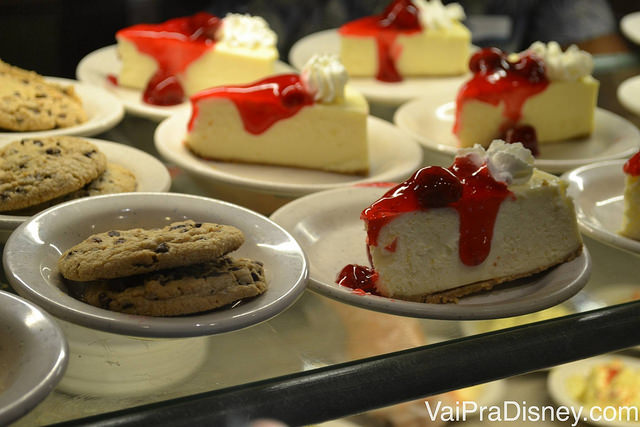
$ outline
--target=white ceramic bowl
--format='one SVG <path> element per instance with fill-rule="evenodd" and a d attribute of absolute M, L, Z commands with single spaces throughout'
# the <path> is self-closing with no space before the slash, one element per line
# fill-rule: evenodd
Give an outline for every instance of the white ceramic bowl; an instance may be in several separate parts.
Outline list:
<path fill-rule="evenodd" d="M 68 352 L 66 340 L 61 330 L 51 318 L 35 305 L 12 294 L 0 290 L 0 425 L 6 425 L 26 414 L 49 394 L 60 380 L 66 368 L 68 360 Z"/>
<path fill-rule="evenodd" d="M 210 335 L 242 328 L 268 319 L 291 305 L 305 288 L 307 274 L 307 263 L 301 248 L 291 235 L 267 218 L 247 209 L 225 202 L 203 197 L 174 193 L 122 193 L 113 195 L 90 197 L 64 203 L 50 208 L 26 221 L 13 233 L 6 244 L 3 256 L 4 266 L 9 282 L 19 294 L 35 302 L 57 317 L 86 327 L 133 336 L 152 337 L 185 337 Z M 176 317 L 148 317 L 113 312 L 86 304 L 69 296 L 66 287 L 57 269 L 57 260 L 62 252 L 93 234 L 113 229 L 156 228 L 184 219 L 233 225 L 244 231 L 245 243 L 233 254 L 263 261 L 269 288 L 264 294 L 235 306 L 193 315 Z"/>
<path fill-rule="evenodd" d="M 84 138 L 97 146 L 107 157 L 108 161 L 118 164 L 128 169 L 136 176 L 138 192 L 161 192 L 168 191 L 171 185 L 171 178 L 169 172 L 162 162 L 153 156 L 133 147 L 118 143 L 89 138 Z M 6 241 L 13 230 L 29 218 L 28 216 L 4 214 L 0 213 L 0 242 Z"/>

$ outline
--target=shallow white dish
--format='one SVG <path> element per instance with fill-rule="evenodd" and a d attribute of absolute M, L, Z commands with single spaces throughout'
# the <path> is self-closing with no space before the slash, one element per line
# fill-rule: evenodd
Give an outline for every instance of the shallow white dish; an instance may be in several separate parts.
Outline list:
<path fill-rule="evenodd" d="M 241 207 L 209 198 L 173 193 L 122 193 L 81 199 L 55 206 L 33 217 L 19 227 L 10 237 L 5 247 L 3 259 L 6 274 L 11 285 L 19 294 L 35 302 L 57 317 L 84 326 L 108 332 L 145 337 L 185 337 L 210 335 L 243 328 L 271 318 L 292 304 L 304 289 L 307 275 L 307 264 L 301 248 L 289 234 L 267 218 Z M 264 262 L 267 281 L 269 288 L 264 294 L 235 306 L 194 315 L 175 317 L 146 317 L 113 312 L 86 304 L 69 296 L 57 268 L 57 260 L 62 252 L 93 234 L 111 229 L 154 228 L 188 218 L 200 221 L 234 225 L 245 233 L 245 243 L 232 255 L 252 258 Z M 33 262 L 24 263 L 25 253 Z"/>
<path fill-rule="evenodd" d="M 154 138 L 156 147 L 161 155 L 167 160 L 179 166 L 189 173 L 213 181 L 220 181 L 242 188 L 248 188 L 284 196 L 299 196 L 322 190 L 359 183 L 377 181 L 395 181 L 404 179 L 422 164 L 422 150 L 411 138 L 391 124 L 383 120 L 370 116 L 367 123 L 370 152 L 370 173 L 366 177 L 300 169 L 296 168 L 209 161 L 200 158 L 191 153 L 183 143 L 190 113 L 186 111 L 168 118 L 157 127 Z"/>
<path fill-rule="evenodd" d="M 121 67 L 121 63 L 118 57 L 116 45 L 110 45 L 91 52 L 80 61 L 76 69 L 76 76 L 80 81 L 89 83 L 104 89 L 116 96 L 123 104 L 128 113 L 157 121 L 160 121 L 181 110 L 188 106 L 188 102 L 173 106 L 157 106 L 142 102 L 142 91 L 115 85 L 108 80 L 108 76 L 118 76 Z M 279 60 L 275 66 L 276 73 L 284 73 L 292 71 L 291 67 Z"/>
<path fill-rule="evenodd" d="M 33 304 L 15 295 L 0 290 L 0 425 L 8 425 L 28 412 L 46 397 L 54 388 L 64 374 L 68 361 L 68 346 L 62 331 L 49 315 Z"/>
<path fill-rule="evenodd" d="M 611 112 L 598 108 L 595 113 L 595 129 L 590 137 L 571 141 L 540 145 L 540 155 L 535 161 L 535 166 L 550 173 L 561 173 L 594 162 L 628 157 L 640 148 L 640 131 L 629 121 Z M 454 97 L 447 88 L 434 90 L 429 96 L 411 101 L 401 106 L 396 112 L 394 118 L 396 125 L 410 134 L 421 143 L 426 150 L 454 155 L 457 149 L 457 140 L 452 131 L 455 115 Z"/>
<path fill-rule="evenodd" d="M 634 76 L 622 82 L 617 89 L 617 99 L 624 107 L 636 115 L 640 115 L 640 76 Z"/>
<path fill-rule="evenodd" d="M 109 161 L 120 165 L 128 169 L 136 176 L 137 184 L 137 192 L 161 192 L 168 191 L 171 185 L 171 178 L 167 169 L 158 159 L 136 148 L 128 146 L 123 144 L 90 138 L 85 138 L 89 141 L 93 143 L 104 153 Z M 0 242 L 6 241 L 7 235 L 30 217 L 27 216 L 15 215 L 9 215 L 0 213 Z M 4 142 L 0 142 L 1 147 Z"/>
<path fill-rule="evenodd" d="M 638 421 L 616 421 L 618 420 L 607 421 L 604 416 L 599 420 L 590 418 L 590 410 L 574 398 L 569 388 L 569 381 L 575 377 L 586 377 L 594 366 L 607 363 L 613 359 L 619 359 L 626 365 L 636 370 L 640 369 L 640 360 L 635 358 L 617 355 L 605 355 L 595 357 L 557 366 L 552 368 L 547 379 L 547 388 L 550 395 L 557 405 L 572 408 L 576 411 L 582 410 L 582 420 L 589 422 L 590 424 L 611 427 L 625 427 L 638 426 Z M 613 412 L 605 412 L 606 418 L 610 418 Z M 599 412 L 596 416 L 600 418 Z"/>
<path fill-rule="evenodd" d="M 535 276 L 519 280 L 517 286 L 503 286 L 486 293 L 463 298 L 456 304 L 433 304 L 412 302 L 359 293 L 335 283 L 336 276 L 346 264 L 368 265 L 365 242 L 366 238 L 363 222 L 359 219 L 361 211 L 385 193 L 391 187 L 381 186 L 356 186 L 317 193 L 295 200 L 274 212 L 271 218 L 291 233 L 302 246 L 309 259 L 309 288 L 335 299 L 365 308 L 394 314 L 417 317 L 456 320 L 477 320 L 520 315 L 550 307 L 571 297 L 585 285 L 590 273 L 590 258 L 586 248 L 578 258 Z"/>
<path fill-rule="evenodd" d="M 442 77 L 407 78 L 400 82 L 392 83 L 381 82 L 374 78 L 356 77 L 350 77 L 349 84 L 361 92 L 370 102 L 375 103 L 393 105 L 399 105 L 414 98 L 427 95 L 435 88 L 445 88 L 452 93 L 454 98 L 459 87 L 468 79 L 469 75 Z M 289 62 L 300 71 L 307 60 L 317 53 L 327 53 L 339 55 L 340 49 L 340 40 L 336 29 L 331 29 L 308 35 L 297 41 L 292 47 L 289 54 Z"/>
<path fill-rule="evenodd" d="M 640 12 L 635 12 L 624 16 L 620 22 L 620 28 L 623 34 L 633 42 L 640 45 Z"/>
<path fill-rule="evenodd" d="M 91 136 L 99 134 L 112 128 L 118 124 L 122 119 L 124 115 L 124 108 L 121 102 L 114 96 L 107 91 L 99 87 L 69 79 L 47 77 L 47 81 L 67 86 L 73 86 L 77 94 L 81 99 L 88 117 L 87 121 L 81 124 L 64 128 L 60 128 L 48 130 L 24 132 L 14 132 L 0 131 L 0 141 L 11 141 L 24 138 L 41 137 L 59 135 Z"/>
<path fill-rule="evenodd" d="M 612 246 L 636 253 L 640 253 L 640 242 L 620 235 L 617 231 L 621 228 L 623 212 L 624 174 L 622 168 L 626 160 L 613 160 L 605 162 L 599 162 L 579 168 L 563 175 L 563 178 L 569 182 L 568 194 L 573 198 L 581 231 L 590 237 Z"/>

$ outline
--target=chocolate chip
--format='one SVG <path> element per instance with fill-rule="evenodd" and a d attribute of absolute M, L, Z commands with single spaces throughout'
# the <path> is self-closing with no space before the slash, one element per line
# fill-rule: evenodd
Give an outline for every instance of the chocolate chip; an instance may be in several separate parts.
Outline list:
<path fill-rule="evenodd" d="M 254 281 L 259 281 L 260 277 L 259 276 L 256 272 L 251 272 L 251 277 L 252 277 Z"/>
<path fill-rule="evenodd" d="M 89 158 L 91 158 L 94 153 L 95 155 L 96 151 L 97 150 L 90 150 L 92 151 L 85 152 L 84 155 L 85 156 Z"/>
<path fill-rule="evenodd" d="M 202 223 L 195 223 L 194 226 L 196 228 L 200 228 L 202 225 Z"/>
<path fill-rule="evenodd" d="M 91 239 L 93 240 L 92 241 L 96 243 L 102 243 L 102 239 L 95 237 Z"/>
<path fill-rule="evenodd" d="M 50 148 L 46 149 L 45 153 L 51 155 L 59 155 L 61 152 L 61 150 L 56 148 Z"/>
<path fill-rule="evenodd" d="M 120 236 L 120 233 L 118 231 L 112 230 L 112 231 L 107 232 L 108 236 L 113 237 Z"/>
<path fill-rule="evenodd" d="M 159 253 L 165 253 L 169 251 L 169 248 L 167 244 L 163 242 L 158 245 L 154 252 Z"/>
<path fill-rule="evenodd" d="M 47 98 L 47 94 L 45 93 L 38 93 L 34 96 L 37 98 Z"/>
<path fill-rule="evenodd" d="M 58 117 L 63 119 L 67 117 L 66 113 L 62 113 L 58 114 Z"/>
<path fill-rule="evenodd" d="M 101 292 L 98 296 L 98 301 L 100 305 L 102 308 L 106 308 L 108 309 L 112 300 L 112 299 L 103 292 Z"/>
<path fill-rule="evenodd" d="M 70 258 L 74 253 L 76 251 L 73 251 L 69 252 L 66 256 L 66 258 Z"/>
<path fill-rule="evenodd" d="M 123 238 L 118 238 L 115 242 L 115 244 L 121 244 L 125 242 L 127 240 Z"/>
<path fill-rule="evenodd" d="M 121 308 L 124 310 L 132 308 L 134 308 L 134 304 L 130 302 L 126 302 L 121 305 Z"/>
<path fill-rule="evenodd" d="M 170 230 L 174 230 L 182 228 L 184 228 L 187 226 L 184 224 L 180 224 L 170 227 Z"/>
<path fill-rule="evenodd" d="M 34 145 L 42 147 L 45 144 L 40 140 L 33 140 L 33 143 Z"/>

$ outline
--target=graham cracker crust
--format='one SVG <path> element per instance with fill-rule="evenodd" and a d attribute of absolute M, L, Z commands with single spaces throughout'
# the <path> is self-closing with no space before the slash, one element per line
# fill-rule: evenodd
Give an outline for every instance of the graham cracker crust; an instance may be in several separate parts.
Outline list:
<path fill-rule="evenodd" d="M 533 275 L 544 271 L 556 266 L 570 261 L 576 258 L 582 253 L 583 245 L 581 244 L 576 250 L 572 252 L 559 262 L 549 265 L 537 268 L 528 272 L 476 282 L 458 287 L 439 292 L 412 296 L 394 295 L 390 297 L 408 301 L 441 304 L 448 303 L 457 303 L 459 299 L 465 296 L 481 292 L 489 291 L 497 285 Z"/>

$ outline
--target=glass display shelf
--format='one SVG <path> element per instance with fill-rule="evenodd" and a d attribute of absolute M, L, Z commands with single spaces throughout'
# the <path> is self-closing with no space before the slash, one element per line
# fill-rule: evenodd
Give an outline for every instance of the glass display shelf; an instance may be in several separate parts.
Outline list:
<path fill-rule="evenodd" d="M 548 318 L 523 318 L 520 325 L 508 322 L 493 324 L 408 318 L 384 314 L 343 304 L 307 290 L 293 306 L 271 320 L 249 328 L 214 336 L 184 339 L 142 339 L 101 332 L 61 322 L 70 343 L 70 364 L 59 386 L 31 412 L 12 425 L 17 426 L 48 425 L 243 425 L 256 418 L 275 418 L 291 425 L 311 424 L 347 416 L 495 380 L 520 375 L 519 382 L 539 383 L 541 369 L 592 356 L 632 348 L 640 344 L 640 302 L 624 302 L 604 296 L 606 290 L 619 286 L 640 291 L 638 256 L 584 237 L 593 262 L 591 278 L 583 290 L 562 305 L 566 311 L 548 313 Z M 616 98 L 616 89 L 622 81 L 640 72 L 636 56 L 625 55 L 596 62 L 596 76 L 601 82 L 599 105 L 640 125 L 640 119 L 622 108 Z M 96 138 L 130 144 L 161 158 L 152 143 L 156 122 L 128 115 L 118 126 Z M 169 164 L 173 177 L 172 191 L 208 195 L 190 177 Z M 393 111 L 381 110 L 380 116 L 389 120 Z M 438 163 L 427 157 L 425 163 Z"/>

